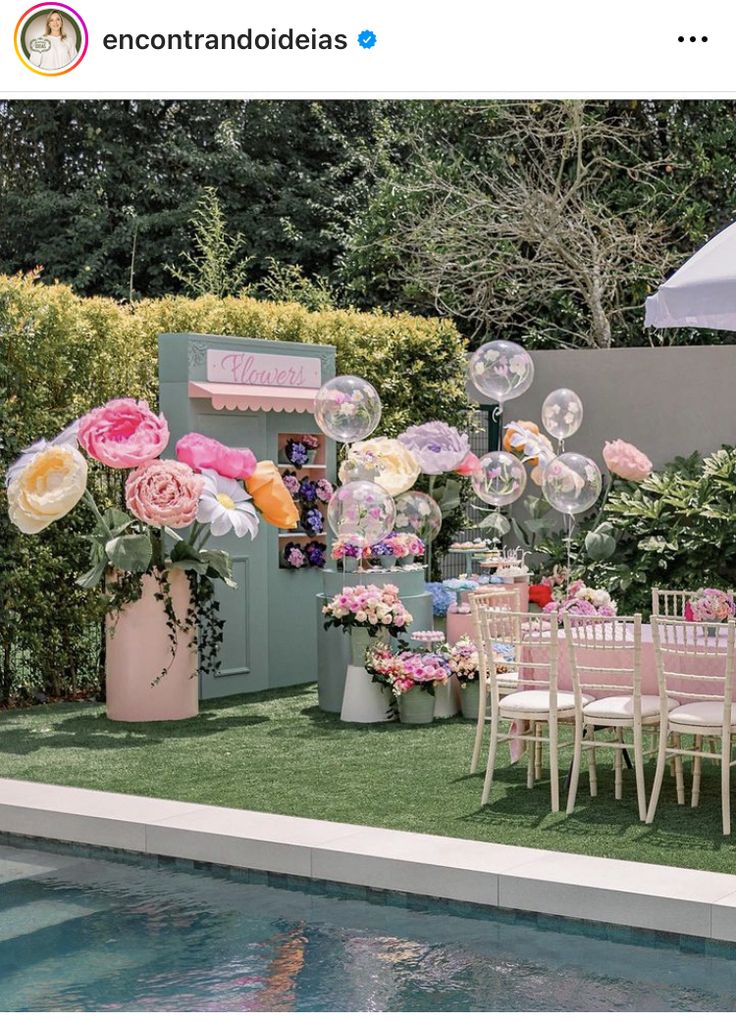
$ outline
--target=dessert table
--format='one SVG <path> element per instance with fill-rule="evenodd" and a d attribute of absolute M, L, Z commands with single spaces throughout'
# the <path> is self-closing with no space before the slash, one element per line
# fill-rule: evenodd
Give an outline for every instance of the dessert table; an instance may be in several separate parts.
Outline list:
<path fill-rule="evenodd" d="M 448 608 L 446 625 L 447 639 L 450 644 L 456 643 L 462 636 L 467 635 L 476 642 L 477 639 L 469 604 L 463 604 Z M 527 613 L 529 604 L 529 582 L 528 575 L 505 579 L 501 582 L 494 583 L 481 587 L 475 591 L 481 593 L 497 586 L 515 585 L 519 593 L 519 611 Z"/>

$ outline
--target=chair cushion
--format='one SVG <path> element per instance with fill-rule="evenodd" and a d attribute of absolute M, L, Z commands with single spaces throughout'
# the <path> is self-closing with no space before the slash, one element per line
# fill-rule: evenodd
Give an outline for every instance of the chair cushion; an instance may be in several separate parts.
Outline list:
<path fill-rule="evenodd" d="M 542 688 L 516 691 L 500 699 L 499 703 L 500 709 L 515 712 L 546 713 L 550 710 L 550 691 Z M 557 708 L 561 711 L 574 709 L 575 703 L 573 692 L 557 692 Z M 583 703 L 590 698 L 583 696 Z"/>
<path fill-rule="evenodd" d="M 595 700 L 585 707 L 585 715 L 592 717 L 610 718 L 633 719 L 634 711 L 634 700 L 632 695 L 609 696 Z M 641 695 L 641 713 L 642 717 L 656 716 L 659 712 L 660 706 L 660 700 L 658 696 L 652 695 Z M 673 709 L 678 705 L 675 699 L 668 698 L 668 709 Z"/>
<path fill-rule="evenodd" d="M 670 722 L 677 724 L 714 727 L 720 727 L 723 721 L 724 707 L 723 701 L 713 700 L 687 703 L 680 706 L 668 714 Z M 731 724 L 736 726 L 736 705 L 731 706 Z"/>

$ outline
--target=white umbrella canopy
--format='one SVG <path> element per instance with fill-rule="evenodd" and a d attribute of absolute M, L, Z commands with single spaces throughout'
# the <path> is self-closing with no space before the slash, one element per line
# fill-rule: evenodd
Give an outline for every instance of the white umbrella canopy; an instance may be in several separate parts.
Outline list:
<path fill-rule="evenodd" d="M 722 231 L 704 245 L 651 296 L 646 299 L 645 327 L 682 327 L 736 330 L 736 222 Z"/>

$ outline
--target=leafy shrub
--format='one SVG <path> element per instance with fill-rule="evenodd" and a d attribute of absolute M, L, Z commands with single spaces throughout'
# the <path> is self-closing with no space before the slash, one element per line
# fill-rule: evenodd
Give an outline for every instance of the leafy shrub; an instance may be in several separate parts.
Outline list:
<path fill-rule="evenodd" d="M 621 612 L 647 611 L 651 603 L 650 588 L 694 589 L 706 584 L 729 590 L 736 584 L 736 447 L 725 446 L 702 460 L 697 452 L 687 458 L 680 458 L 638 484 L 617 484 L 608 497 L 601 518 L 610 525 L 617 542 L 615 557 L 611 561 L 592 565 L 589 573 L 618 596 Z"/>
<path fill-rule="evenodd" d="M 51 438 L 88 408 L 118 396 L 129 395 L 158 404 L 157 338 L 160 333 L 192 332 L 335 345 L 338 373 L 354 373 L 370 379 L 379 391 L 385 408 L 380 430 L 394 436 L 410 425 L 438 417 L 458 426 L 465 421 L 465 342 L 450 323 L 436 319 L 335 310 L 309 311 L 297 303 L 260 302 L 252 298 L 171 297 L 122 306 L 111 299 L 78 297 L 65 285 L 44 286 L 32 275 L 0 278 L 0 473 L 27 444 L 41 437 Z M 80 641 L 100 618 L 98 598 L 75 587 L 74 580 L 83 567 L 86 547 L 83 537 L 91 525 L 87 510 L 80 505 L 60 526 L 51 526 L 38 537 L 23 537 L 8 523 L 4 489 L 0 486 L 0 703 L 7 700 L 13 681 L 12 665 L 18 651 L 31 651 L 38 668 L 37 686 L 62 695 L 79 676 L 89 676 L 89 664 L 79 660 L 90 644 Z M 97 473 L 97 486 L 111 488 L 121 485 L 119 472 Z M 457 529 L 460 509 L 449 515 L 437 548 Z"/>

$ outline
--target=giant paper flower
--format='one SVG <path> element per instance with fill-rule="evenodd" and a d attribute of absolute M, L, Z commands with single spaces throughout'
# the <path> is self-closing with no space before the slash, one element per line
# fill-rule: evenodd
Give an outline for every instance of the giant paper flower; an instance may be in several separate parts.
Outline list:
<path fill-rule="evenodd" d="M 201 475 L 205 481 L 196 516 L 198 522 L 208 524 L 212 535 L 217 537 L 222 536 L 233 530 L 239 539 L 248 534 L 252 539 L 257 536 L 259 525 L 258 516 L 251 499 L 240 482 L 221 475 L 210 469 L 203 469 Z"/>
<path fill-rule="evenodd" d="M 119 469 L 134 468 L 158 457 L 164 451 L 169 439 L 169 431 L 166 419 L 153 413 L 147 402 L 126 398 L 110 400 L 106 405 L 94 409 L 79 419 L 78 432 L 78 443 L 89 455 L 106 466 Z"/>
<path fill-rule="evenodd" d="M 8 488 L 8 514 L 14 525 L 24 534 L 36 534 L 71 511 L 81 499 L 86 489 L 87 477 L 87 462 L 77 449 L 66 445 L 48 445 L 38 452 L 18 471 L 13 473 Z"/>
<path fill-rule="evenodd" d="M 610 472 L 626 480 L 633 481 L 641 481 L 648 477 L 652 470 L 652 463 L 646 455 L 633 445 L 619 439 L 613 442 L 606 442 L 603 448 L 603 458 Z"/>
<path fill-rule="evenodd" d="M 352 444 L 347 458 L 340 467 L 339 476 L 343 483 L 363 479 L 375 482 L 386 490 L 392 496 L 396 496 L 411 488 L 420 474 L 420 465 L 414 454 L 402 443 L 398 440 L 385 437 L 376 437 Z"/>
<path fill-rule="evenodd" d="M 458 430 L 441 421 L 432 421 L 419 426 L 412 426 L 399 436 L 399 441 L 414 454 L 423 473 L 435 475 L 454 471 L 463 461 L 470 451 L 467 434 L 460 434 Z"/>
<path fill-rule="evenodd" d="M 176 443 L 176 454 L 178 459 L 197 471 L 208 469 L 214 470 L 218 475 L 231 479 L 245 479 L 254 473 L 257 464 L 256 457 L 250 449 L 231 448 L 214 439 L 198 433 L 188 433 Z"/>
<path fill-rule="evenodd" d="M 516 455 L 524 461 L 533 466 L 539 465 L 543 468 L 556 457 L 552 444 L 548 437 L 543 434 L 535 423 L 529 421 L 519 420 L 510 423 L 505 427 L 503 437 L 503 446 L 505 450 Z"/>
<path fill-rule="evenodd" d="M 38 440 L 22 450 L 17 460 L 9 466 L 6 475 L 6 486 L 9 486 L 12 479 L 26 467 L 37 454 L 51 446 L 66 446 L 77 449 L 78 420 L 75 420 L 50 442 L 43 439 Z"/>
<path fill-rule="evenodd" d="M 183 528 L 192 524 L 196 518 L 199 500 L 205 485 L 205 478 L 194 473 L 189 466 L 173 460 L 154 460 L 135 469 L 128 477 L 125 487 L 125 495 L 127 507 L 135 517 L 146 524 L 157 527 Z"/>
<path fill-rule="evenodd" d="M 246 481 L 246 488 L 252 497 L 256 506 L 267 523 L 282 529 L 294 529 L 299 522 L 299 514 L 297 508 L 282 479 L 279 471 L 272 461 L 259 461 L 254 472 Z"/>

